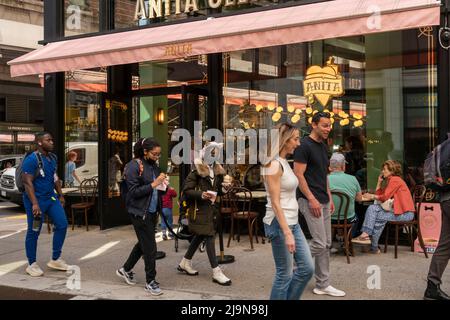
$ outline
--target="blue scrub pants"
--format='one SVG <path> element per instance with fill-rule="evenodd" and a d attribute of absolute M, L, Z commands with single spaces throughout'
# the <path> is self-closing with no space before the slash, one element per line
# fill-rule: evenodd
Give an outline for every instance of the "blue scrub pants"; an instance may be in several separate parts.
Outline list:
<path fill-rule="evenodd" d="M 56 197 L 46 198 L 38 198 L 38 202 L 42 213 L 41 219 L 42 222 L 38 231 L 33 231 L 32 228 L 34 218 L 32 211 L 32 204 L 27 195 L 25 193 L 23 197 L 24 201 L 24 206 L 26 211 L 28 226 L 25 243 L 26 254 L 30 265 L 36 261 L 37 243 L 44 220 L 44 215 L 46 215 L 54 222 L 53 248 L 52 259 L 56 260 L 60 258 L 62 249 L 66 235 L 68 223 L 65 212 L 60 202 Z"/>

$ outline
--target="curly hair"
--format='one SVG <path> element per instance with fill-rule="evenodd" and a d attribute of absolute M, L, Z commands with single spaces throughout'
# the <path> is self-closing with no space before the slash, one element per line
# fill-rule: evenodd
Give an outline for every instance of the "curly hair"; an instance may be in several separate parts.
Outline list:
<path fill-rule="evenodd" d="M 392 174 L 394 176 L 402 176 L 402 166 L 398 161 L 394 160 L 388 160 L 383 163 L 382 168 L 386 167 Z"/>

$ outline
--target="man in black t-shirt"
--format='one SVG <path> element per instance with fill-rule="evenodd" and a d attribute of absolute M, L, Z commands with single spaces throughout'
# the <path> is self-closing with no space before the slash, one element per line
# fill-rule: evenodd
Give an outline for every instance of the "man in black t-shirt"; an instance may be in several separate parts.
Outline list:
<path fill-rule="evenodd" d="M 315 257 L 315 273 L 316 285 L 313 291 L 315 294 L 339 297 L 345 296 L 345 292 L 332 287 L 329 282 L 329 268 L 330 250 L 332 241 L 331 236 L 331 216 L 334 210 L 334 206 L 328 184 L 328 167 L 329 165 L 327 147 L 325 143 L 331 130 L 331 122 L 329 113 L 319 112 L 312 117 L 312 127 L 311 134 L 303 138 L 300 146 L 294 151 L 294 171 L 299 181 L 300 197 L 298 201 L 300 210 L 306 220 L 312 239 L 310 246 L 312 256 Z"/>

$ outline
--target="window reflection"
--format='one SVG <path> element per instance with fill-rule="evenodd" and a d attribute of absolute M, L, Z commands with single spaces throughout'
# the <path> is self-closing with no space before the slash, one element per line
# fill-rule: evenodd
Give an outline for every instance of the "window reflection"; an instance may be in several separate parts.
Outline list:
<path fill-rule="evenodd" d="M 405 177 L 410 186 L 422 182 L 422 167 L 424 156 L 435 146 L 437 139 L 437 88 L 435 46 L 428 46 L 428 39 L 423 37 L 417 41 L 420 30 L 415 29 L 373 35 L 334 39 L 298 44 L 233 52 L 224 54 L 224 129 L 270 128 L 281 122 L 287 121 L 298 127 L 304 135 L 308 134 L 311 118 L 316 111 L 327 111 L 332 113 L 333 129 L 328 141 L 329 153 L 339 151 L 345 154 L 348 163 L 346 172 L 356 176 L 363 189 L 374 189 L 382 163 L 388 159 L 399 160 L 404 166 Z M 333 73 L 326 68 L 328 61 L 333 61 L 343 78 L 344 95 L 330 98 L 323 106 L 318 96 L 307 97 L 303 86 L 308 68 L 315 65 L 315 72 Z M 248 165 L 235 165 L 228 170 L 240 176 L 241 182 L 246 183 L 244 173 L 248 171 Z M 432 38 L 435 31 L 428 35 Z"/>
<path fill-rule="evenodd" d="M 98 177 L 98 112 L 100 104 L 100 99 L 99 92 L 106 92 L 106 71 L 102 69 L 93 69 L 91 70 L 79 70 L 71 72 L 66 72 L 65 77 L 66 96 L 65 119 L 65 159 L 71 150 L 77 154 L 75 172 L 81 181 L 92 178 Z M 75 179 L 72 184 L 77 187 L 80 183 Z"/>

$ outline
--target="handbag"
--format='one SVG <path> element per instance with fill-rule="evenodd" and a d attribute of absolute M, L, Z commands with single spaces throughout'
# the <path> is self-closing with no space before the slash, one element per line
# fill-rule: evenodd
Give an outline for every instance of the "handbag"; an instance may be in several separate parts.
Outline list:
<path fill-rule="evenodd" d="M 392 212 L 393 210 L 394 199 L 392 198 L 393 199 L 389 199 L 385 201 L 380 204 L 383 210 L 384 210 L 388 212 Z"/>

